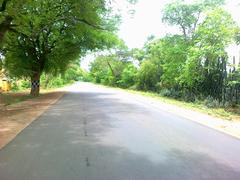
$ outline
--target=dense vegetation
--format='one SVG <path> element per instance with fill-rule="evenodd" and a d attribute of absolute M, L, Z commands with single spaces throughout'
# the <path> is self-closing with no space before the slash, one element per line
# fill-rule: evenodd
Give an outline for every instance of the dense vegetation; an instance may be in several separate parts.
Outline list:
<path fill-rule="evenodd" d="M 88 80 L 87 77 L 87 73 L 81 69 L 79 63 L 72 63 L 69 67 L 64 73 L 56 75 L 49 74 L 43 73 L 40 80 L 41 81 L 41 85 L 43 89 L 49 89 L 63 87 L 63 86 L 71 84 L 77 81 L 84 81 Z M 29 89 L 31 88 L 31 84 L 29 83 L 29 79 L 25 78 L 26 79 L 22 78 L 20 79 L 18 78 L 13 78 L 12 81 L 11 86 L 11 90 L 17 92 L 15 91 L 20 91 Z"/>
<path fill-rule="evenodd" d="M 148 39 L 143 49 L 126 50 L 122 49 L 108 55 L 101 55 L 91 64 L 90 73 L 92 80 L 97 83 L 125 88 L 131 88 L 140 90 L 157 92 L 161 95 L 192 102 L 197 101 L 205 102 L 210 107 L 235 105 L 240 103 L 240 65 L 235 63 L 229 65 L 229 58 L 226 51 L 226 47 L 232 43 L 238 43 L 238 35 L 239 29 L 229 13 L 220 7 L 223 2 L 219 0 L 211 1 L 203 0 L 198 3 L 191 4 L 178 1 L 167 5 L 164 10 L 163 21 L 169 25 L 179 27 L 181 34 L 166 35 L 165 37 L 158 39 L 152 37 Z"/>
<path fill-rule="evenodd" d="M 40 86 L 40 80 L 42 75 L 48 75 L 57 76 L 63 73 L 69 68 L 69 64 L 73 63 L 90 51 L 107 49 L 119 43 L 116 33 L 117 27 L 119 20 L 119 16 L 111 11 L 111 0 L 95 0 L 94 2 L 86 0 L 1 0 L 0 3 L 0 50 L 0 65 L 4 67 L 12 77 L 17 78 L 30 79 L 31 83 L 31 94 L 35 96 L 39 94 Z M 128 1 L 133 3 L 133 0 Z"/>
<path fill-rule="evenodd" d="M 195 3 L 187 3 L 178 0 L 169 4 L 164 8 L 162 21 L 168 25 L 178 27 L 180 34 L 169 34 L 159 39 L 150 36 L 142 49 L 127 49 L 116 35 L 119 20 L 119 16 L 111 11 L 111 0 L 97 0 L 94 4 L 85 0 L 9 0 L 0 0 L 0 68 L 4 68 L 10 78 L 17 82 L 12 86 L 16 89 L 30 87 L 32 95 L 39 95 L 40 84 L 45 87 L 54 87 L 63 85 L 75 80 L 83 79 L 111 86 L 155 92 L 165 96 L 192 102 L 197 101 L 205 102 L 210 106 L 224 106 L 240 104 L 240 68 L 234 59 L 231 65 L 225 48 L 230 44 L 240 42 L 240 29 L 229 14 L 221 7 L 225 0 L 200 0 Z M 91 51 L 99 51 L 111 48 L 111 54 L 105 52 L 98 56 L 91 66 L 89 75 L 82 71 L 78 65 L 79 58 Z M 126 0 L 134 3 L 136 0 Z"/>

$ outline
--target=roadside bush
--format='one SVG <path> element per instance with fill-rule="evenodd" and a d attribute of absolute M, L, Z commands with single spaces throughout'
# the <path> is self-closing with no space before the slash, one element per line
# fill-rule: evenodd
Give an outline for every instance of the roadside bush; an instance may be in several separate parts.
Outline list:
<path fill-rule="evenodd" d="M 170 90 L 165 88 L 165 89 L 160 90 L 160 94 L 159 92 L 160 96 L 168 97 L 171 97 L 171 93 Z"/>
<path fill-rule="evenodd" d="M 55 77 L 50 80 L 49 81 L 47 85 L 47 88 L 53 88 L 60 87 L 64 85 L 64 80 L 60 77 L 62 76 L 57 76 L 59 77 Z"/>
<path fill-rule="evenodd" d="M 214 97 L 208 96 L 204 101 L 204 105 L 209 108 L 216 108 L 220 107 L 220 104 L 218 100 L 213 98 Z"/>
<path fill-rule="evenodd" d="M 11 90 L 14 91 L 19 91 L 20 89 L 21 88 L 17 85 L 16 81 L 13 81 L 11 84 Z"/>
<path fill-rule="evenodd" d="M 187 92 L 185 92 L 182 96 L 182 99 L 187 102 L 195 102 L 197 99 L 195 94 L 190 92 L 185 93 Z"/>
<path fill-rule="evenodd" d="M 90 82 L 94 80 L 93 79 L 91 75 L 89 75 L 91 74 L 83 70 L 82 72 L 82 76 L 80 78 L 82 79 L 79 79 L 86 82 Z"/>
<path fill-rule="evenodd" d="M 30 81 L 28 80 L 21 80 L 21 87 L 22 89 L 26 89 L 30 88 Z"/>
<path fill-rule="evenodd" d="M 128 88 L 134 85 L 136 81 L 137 69 L 133 64 L 129 64 L 123 71 L 121 75 L 121 80 L 118 82 L 119 86 L 124 88 Z"/>
<path fill-rule="evenodd" d="M 64 74 L 63 73 L 62 79 L 64 79 L 65 83 L 68 83 L 72 81 L 77 81 L 81 80 L 83 75 L 83 70 L 78 66 L 80 65 L 74 65 L 76 64 L 72 65 L 71 65 Z"/>
<path fill-rule="evenodd" d="M 161 90 L 159 94 L 162 96 L 167 97 L 169 97 L 177 99 L 181 98 L 181 92 L 178 91 L 172 88 L 170 89 L 165 88 Z"/>
<path fill-rule="evenodd" d="M 11 81 L 11 90 L 14 91 L 26 90 L 26 89 L 30 88 L 30 84 L 29 80 L 24 79 L 20 80 L 14 79 Z"/>
<path fill-rule="evenodd" d="M 150 60 L 146 60 L 144 61 L 143 61 L 139 70 L 137 74 L 137 81 L 138 89 L 148 91 L 156 91 L 156 86 L 160 79 L 159 72 L 160 71 L 156 65 L 152 62 Z"/>

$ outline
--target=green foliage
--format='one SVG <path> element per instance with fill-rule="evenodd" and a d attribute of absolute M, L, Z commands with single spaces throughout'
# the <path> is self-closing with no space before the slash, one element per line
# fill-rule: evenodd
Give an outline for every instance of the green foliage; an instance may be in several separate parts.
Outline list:
<path fill-rule="evenodd" d="M 196 3 L 187 3 L 183 1 L 177 0 L 173 2 L 166 5 L 163 12 L 163 16 L 162 20 L 170 25 L 174 25 L 179 27 L 181 30 L 186 40 L 190 38 L 191 39 L 193 35 L 194 37 L 195 31 L 199 23 L 200 18 L 204 11 L 209 9 L 213 9 L 224 3 L 224 0 L 201 0 Z"/>
<path fill-rule="evenodd" d="M 180 92 L 174 89 L 163 89 L 158 93 L 162 96 L 165 97 L 176 98 L 177 99 L 181 97 Z"/>
<path fill-rule="evenodd" d="M 108 22 L 113 20 L 103 18 L 103 15 L 107 15 L 107 11 L 104 1 L 97 1 L 93 4 L 85 0 L 79 1 L 69 0 L 71 1 L 51 1 L 35 1 L 25 4 L 24 9 L 21 13 L 21 20 L 16 19 L 16 24 L 20 20 L 23 26 L 16 28 L 17 33 L 11 33 L 8 39 L 8 47 L 10 50 L 6 56 L 8 68 L 11 72 L 11 74 L 18 76 L 30 76 L 34 73 L 37 72 L 41 74 L 42 72 L 56 74 L 60 73 L 65 71 L 68 64 L 83 55 L 88 50 L 100 49 L 111 44 L 114 37 L 106 31 L 102 31 L 101 29 L 106 28 L 106 30 L 113 30 L 114 26 L 110 27 L 108 26 Z"/>
<path fill-rule="evenodd" d="M 44 73 L 41 77 L 40 81 L 44 89 L 55 88 L 61 87 L 75 82 L 75 81 L 79 81 L 83 80 L 85 81 L 89 80 L 87 76 L 88 75 L 85 71 L 80 68 L 79 64 L 75 63 L 77 64 L 70 64 L 68 68 L 65 72 L 64 74 L 60 74 L 56 76 L 52 76 L 54 75 Z M 31 86 L 29 80 L 30 79 L 19 79 L 13 78 L 11 82 L 11 90 L 14 91 L 18 91 L 25 90 L 31 88 Z"/>
<path fill-rule="evenodd" d="M 214 97 L 208 96 L 204 101 L 204 105 L 209 108 L 216 108 L 220 107 L 220 104 L 218 100 L 213 98 Z"/>
<path fill-rule="evenodd" d="M 69 83 L 71 82 L 66 83 L 66 82 L 61 75 L 55 76 L 48 76 L 44 74 L 41 77 L 41 82 L 44 88 L 56 88 L 61 87 Z"/>
<path fill-rule="evenodd" d="M 14 76 L 20 78 L 29 78 L 33 81 L 39 80 L 39 78 L 43 73 L 55 75 L 60 74 L 65 72 L 69 64 L 83 56 L 86 52 L 105 49 L 121 43 L 120 42 L 115 34 L 118 22 L 118 16 L 113 15 L 107 0 L 106 1 L 98 0 L 93 3 L 91 1 L 81 0 L 44 0 L 40 1 L 26 1 L 18 12 L 18 16 L 14 16 L 12 23 L 17 25 L 12 32 L 10 31 L 5 39 L 6 41 L 5 46 L 7 50 L 5 55 L 6 59 L 6 67 L 13 77 Z"/>
<path fill-rule="evenodd" d="M 111 75 L 112 76 L 108 66 L 107 61 L 112 60 L 108 57 L 102 56 L 98 56 L 100 57 L 97 57 L 95 61 L 91 63 L 91 66 L 90 73 L 92 77 L 94 82 L 97 83 L 105 83 L 107 81 L 108 77 L 108 75 Z"/>
<path fill-rule="evenodd" d="M 154 37 L 149 38 L 142 49 L 133 49 L 131 52 L 132 59 L 138 60 L 140 68 L 136 68 L 132 63 L 124 67 L 117 64 L 116 59 L 112 61 L 112 55 L 111 60 L 112 69 L 107 66 L 109 61 L 103 60 L 100 62 L 98 58 L 92 65 L 91 73 L 95 79 L 95 82 L 127 88 L 132 87 L 136 87 L 141 90 L 158 92 L 162 96 L 180 99 L 189 102 L 200 102 L 206 106 L 211 108 L 218 107 L 223 107 L 240 103 L 240 71 L 236 64 L 229 66 L 226 47 L 235 40 L 239 43 L 239 29 L 229 13 L 219 7 L 225 2 L 222 0 L 201 0 L 196 3 L 187 3 L 183 1 L 176 1 L 167 5 L 164 10 L 163 21 L 171 25 L 178 26 L 182 31 L 182 35 L 167 35 L 159 40 Z M 118 66 L 120 70 L 117 77 L 114 73 Z"/>
<path fill-rule="evenodd" d="M 120 87 L 127 88 L 131 87 L 136 83 L 137 73 L 137 68 L 132 64 L 128 64 L 124 69 L 121 75 L 121 80 L 119 81 Z"/>
<path fill-rule="evenodd" d="M 184 67 L 183 72 L 180 77 L 182 83 L 188 87 L 192 89 L 199 90 L 207 95 L 211 95 L 218 99 L 221 92 L 221 85 L 223 85 L 224 71 L 226 71 L 226 62 L 227 56 L 225 50 L 226 46 L 233 40 L 234 36 L 235 24 L 231 17 L 228 13 L 221 9 L 216 9 L 209 12 L 203 23 L 199 27 L 196 33 L 196 38 L 193 45 L 190 49 L 186 63 Z"/>
<path fill-rule="evenodd" d="M 164 12 L 163 18 L 163 22 L 167 22 L 170 25 L 175 25 L 179 26 L 181 30 L 185 37 L 186 38 L 191 37 L 194 32 L 198 22 L 200 15 L 201 11 L 202 13 L 202 8 L 200 4 L 187 4 L 181 1 L 176 1 L 174 2 L 169 4 L 165 7 Z"/>
<path fill-rule="evenodd" d="M 140 62 L 145 58 L 145 54 L 144 50 L 135 48 L 136 49 L 132 49 L 132 54 L 134 59 L 138 60 Z"/>
<path fill-rule="evenodd" d="M 85 73 L 80 67 L 78 64 L 71 64 L 67 69 L 64 74 L 60 74 L 56 76 L 54 76 L 50 74 L 43 74 L 41 77 L 41 82 L 44 88 L 56 88 L 61 87 L 65 85 L 70 84 L 76 81 L 84 80 L 85 76 L 84 73 Z"/>
<path fill-rule="evenodd" d="M 124 72 L 125 67 L 127 67 L 129 63 L 128 60 L 129 59 L 125 57 L 126 54 L 119 53 L 115 55 L 98 56 L 94 62 L 91 65 L 90 73 L 92 77 L 94 82 L 99 83 L 106 84 L 104 85 L 118 86 L 122 86 L 120 85 L 124 82 L 121 80 L 122 73 Z M 125 74 L 127 73 L 126 71 Z"/>
<path fill-rule="evenodd" d="M 13 20 L 17 18 L 20 14 L 19 13 L 25 4 L 30 2 L 32 0 L 0 0 L 0 48 L 1 50 L 4 44 L 4 38 L 8 31 L 14 31 L 16 24 L 13 23 Z"/>
<path fill-rule="evenodd" d="M 11 90 L 14 91 L 18 91 L 25 90 L 30 88 L 30 84 L 28 79 L 19 79 L 21 80 L 17 79 L 12 79 L 11 84 Z"/>
<path fill-rule="evenodd" d="M 162 71 L 161 70 L 154 62 L 149 60 L 144 60 L 146 61 L 143 61 L 137 75 L 137 84 L 139 89 L 144 90 L 156 91 L 157 89 L 157 84 L 160 80 L 160 76 Z"/>
<path fill-rule="evenodd" d="M 161 40 L 159 50 L 161 52 L 161 56 L 163 72 L 164 72 L 162 76 L 161 77 L 161 82 L 164 87 L 173 87 L 178 86 L 180 80 L 178 75 L 182 73 L 183 66 L 186 61 L 187 57 L 188 48 L 189 48 L 188 44 L 186 44 L 184 38 L 180 36 L 175 35 L 175 36 L 166 37 Z"/>

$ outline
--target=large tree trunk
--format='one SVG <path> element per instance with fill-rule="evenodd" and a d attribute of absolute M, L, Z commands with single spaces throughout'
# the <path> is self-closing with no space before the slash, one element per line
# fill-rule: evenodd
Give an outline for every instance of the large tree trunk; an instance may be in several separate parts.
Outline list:
<path fill-rule="evenodd" d="M 38 96 L 40 92 L 40 73 L 34 73 L 32 77 L 31 78 L 31 90 L 30 94 L 33 96 Z"/>

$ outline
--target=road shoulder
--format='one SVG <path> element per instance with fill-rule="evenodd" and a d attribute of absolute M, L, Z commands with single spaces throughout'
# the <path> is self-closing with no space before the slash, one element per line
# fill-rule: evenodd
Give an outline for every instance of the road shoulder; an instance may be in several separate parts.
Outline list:
<path fill-rule="evenodd" d="M 147 95 L 143 95 L 137 92 L 133 91 L 126 90 L 118 88 L 114 88 L 101 85 L 98 85 L 94 84 L 94 85 L 109 89 L 111 89 L 117 91 L 122 92 L 126 95 L 129 95 L 129 98 L 133 98 L 137 101 L 142 103 L 143 106 L 151 106 L 158 109 L 163 110 L 167 112 L 172 113 L 176 115 L 192 121 L 197 123 L 208 127 L 224 133 L 234 137 L 240 139 L 240 121 L 238 120 L 232 120 L 215 117 L 206 113 L 195 110 L 185 107 L 186 106 L 182 107 L 180 105 L 172 104 L 171 104 L 160 99 L 155 98 Z"/>
<path fill-rule="evenodd" d="M 15 104 L 3 107 L 0 108 L 0 149 L 1 149 L 12 140 L 24 129 L 40 116 L 51 106 L 57 102 L 65 93 L 64 89 L 59 89 L 59 90 L 47 92 L 42 94 L 39 98 L 29 99 L 25 101 Z"/>

